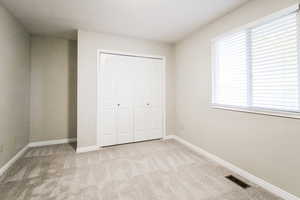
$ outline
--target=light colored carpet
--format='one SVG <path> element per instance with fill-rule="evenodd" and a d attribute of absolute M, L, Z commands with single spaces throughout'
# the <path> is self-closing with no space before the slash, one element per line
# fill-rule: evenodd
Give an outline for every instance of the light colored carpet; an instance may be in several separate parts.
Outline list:
<path fill-rule="evenodd" d="M 17 161 L 1 179 L 0 188 L 0 200 L 7 200 L 87 200 L 203 200 L 278 200 L 278 198 L 258 187 L 250 183 L 252 187 L 245 190 L 226 179 L 225 176 L 233 173 L 228 170 L 205 158 L 196 154 L 174 140 L 169 140 L 165 141 L 153 141 L 108 147 L 95 152 L 76 154 L 71 145 L 67 144 L 35 148 L 29 149 L 20 160 Z"/>

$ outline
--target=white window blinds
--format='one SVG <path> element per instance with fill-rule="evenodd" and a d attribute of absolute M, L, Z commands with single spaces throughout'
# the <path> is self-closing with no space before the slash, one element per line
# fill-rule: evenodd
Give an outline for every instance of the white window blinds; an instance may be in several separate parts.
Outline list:
<path fill-rule="evenodd" d="M 299 72 L 297 42 L 297 22 L 296 13 L 257 27 L 251 30 L 252 46 L 252 90 L 253 97 L 252 101 L 254 107 L 293 111 L 299 110 L 299 96 L 298 92 L 299 88 Z"/>
<path fill-rule="evenodd" d="M 215 58 L 214 56 L 213 97 L 213 103 L 219 105 L 225 105 L 239 107 L 277 111 L 281 111 L 300 112 L 299 91 L 300 91 L 299 58 L 298 15 L 296 12 L 254 27 L 248 28 L 222 38 L 215 41 L 214 46 Z"/>
<path fill-rule="evenodd" d="M 217 103 L 228 105 L 236 105 L 247 106 L 247 55 L 246 42 L 247 36 L 245 31 L 242 31 L 224 38 L 216 43 L 217 47 L 216 74 L 216 83 L 215 81 L 216 92 L 215 99 Z"/>

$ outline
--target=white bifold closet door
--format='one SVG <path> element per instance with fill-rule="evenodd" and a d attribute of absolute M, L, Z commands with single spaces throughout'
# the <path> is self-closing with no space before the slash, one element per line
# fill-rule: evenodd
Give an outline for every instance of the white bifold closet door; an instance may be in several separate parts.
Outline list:
<path fill-rule="evenodd" d="M 154 139 L 162 138 L 163 134 L 163 77 L 163 63 L 162 59 L 150 58 L 131 56 L 108 54 L 101 53 L 100 60 L 100 81 L 99 85 L 100 89 L 100 117 L 99 121 L 100 129 L 100 145 L 105 146 Z"/>
<path fill-rule="evenodd" d="M 135 141 L 140 141 L 154 139 L 162 137 L 162 128 L 163 123 L 162 112 L 162 61 L 158 59 L 139 58 L 135 60 L 137 65 L 136 71 L 135 84 L 134 92 L 135 91 L 134 107 Z"/>

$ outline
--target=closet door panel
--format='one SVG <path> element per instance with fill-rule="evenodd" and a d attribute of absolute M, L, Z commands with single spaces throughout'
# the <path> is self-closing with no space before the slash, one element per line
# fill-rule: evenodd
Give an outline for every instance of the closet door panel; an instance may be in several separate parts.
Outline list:
<path fill-rule="evenodd" d="M 117 140 L 116 130 L 115 119 L 115 112 L 113 108 L 107 108 L 103 109 L 101 117 L 102 117 L 102 131 L 102 144 L 103 146 L 107 146 L 116 144 Z"/>
<path fill-rule="evenodd" d="M 148 78 L 147 81 L 149 94 L 148 96 L 146 105 L 148 109 L 147 115 L 148 127 L 148 139 L 153 139 L 162 138 L 163 129 L 162 98 L 162 92 L 163 85 L 162 78 L 162 60 L 156 59 L 153 59 L 149 60 L 149 65 L 147 69 Z"/>
<path fill-rule="evenodd" d="M 147 139 L 148 132 L 147 115 L 147 109 L 142 107 L 135 109 L 135 115 L 134 117 L 135 123 L 134 122 L 135 127 L 135 141 L 142 141 Z"/>
<path fill-rule="evenodd" d="M 157 139 L 162 137 L 162 66 L 162 60 L 157 59 L 145 58 L 138 58 L 137 65 L 136 73 L 135 102 L 135 137 L 136 141 L 140 141 L 153 139 Z"/>
<path fill-rule="evenodd" d="M 107 107 L 113 107 L 115 103 L 115 83 L 114 72 L 116 63 L 115 62 L 112 56 L 110 55 L 103 54 L 101 57 L 101 68 L 102 66 L 101 80 L 102 80 L 100 85 L 101 89 L 100 91 L 101 93 L 102 101 L 102 105 L 104 108 Z"/>
<path fill-rule="evenodd" d="M 134 105 L 138 107 L 144 107 L 146 102 L 146 100 L 149 95 L 149 93 L 147 81 L 148 78 L 147 69 L 148 66 L 146 65 L 147 63 L 144 58 L 133 58 L 134 60 L 134 93 L 135 97 L 134 101 Z"/>
<path fill-rule="evenodd" d="M 148 117 L 148 139 L 153 139 L 160 138 L 162 137 L 163 123 L 162 113 L 161 108 L 150 108 L 148 111 L 147 115 Z"/>
<path fill-rule="evenodd" d="M 147 139 L 147 130 L 148 132 L 147 123 L 146 112 L 147 110 L 145 105 L 148 94 L 147 86 L 147 82 L 144 80 L 147 80 L 147 70 L 146 72 L 147 67 L 145 64 L 144 58 L 133 58 L 134 62 L 134 115 L 134 125 L 135 141 L 142 141 Z"/>
<path fill-rule="evenodd" d="M 114 73 L 115 61 L 111 55 L 102 54 L 100 58 L 101 64 L 101 70 L 102 72 L 100 76 L 101 80 L 100 89 L 101 99 L 100 104 L 101 108 L 100 115 L 100 132 L 101 130 L 100 142 L 102 146 L 106 146 L 113 145 L 117 143 L 117 133 L 115 119 L 116 121 L 115 98 L 115 82 Z"/>
<path fill-rule="evenodd" d="M 130 59 L 120 56 L 118 65 L 117 65 L 115 69 L 116 89 L 116 98 L 117 104 L 121 104 L 118 106 L 128 107 L 132 107 L 133 95 L 133 77 L 131 73 L 132 70 L 131 65 Z"/>
<path fill-rule="evenodd" d="M 149 92 L 148 96 L 148 100 L 152 107 L 161 107 L 162 105 L 162 86 L 163 84 L 162 79 L 163 81 L 162 72 L 162 61 L 163 60 L 153 59 L 148 62 L 150 62 L 148 68 L 147 67 L 148 81 L 147 79 L 148 88 L 147 88 Z"/>
<path fill-rule="evenodd" d="M 134 141 L 133 122 L 133 83 L 132 66 L 132 62 L 129 56 L 118 56 L 119 63 L 116 67 L 115 73 L 116 81 L 116 91 L 117 121 L 117 125 L 116 123 L 117 128 L 118 144 L 133 142 Z"/>
<path fill-rule="evenodd" d="M 134 141 L 133 136 L 133 128 L 132 124 L 133 122 L 132 118 L 133 118 L 131 110 L 129 110 L 126 108 L 120 108 L 118 109 L 117 120 L 118 138 L 118 144 L 133 142 Z"/>

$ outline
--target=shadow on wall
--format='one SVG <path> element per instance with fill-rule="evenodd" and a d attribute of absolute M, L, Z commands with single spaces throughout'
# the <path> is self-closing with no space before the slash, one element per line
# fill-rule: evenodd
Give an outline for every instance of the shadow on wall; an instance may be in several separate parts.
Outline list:
<path fill-rule="evenodd" d="M 68 72 L 69 70 L 68 77 L 68 138 L 77 138 L 77 41 L 69 41 L 68 46 Z"/>

